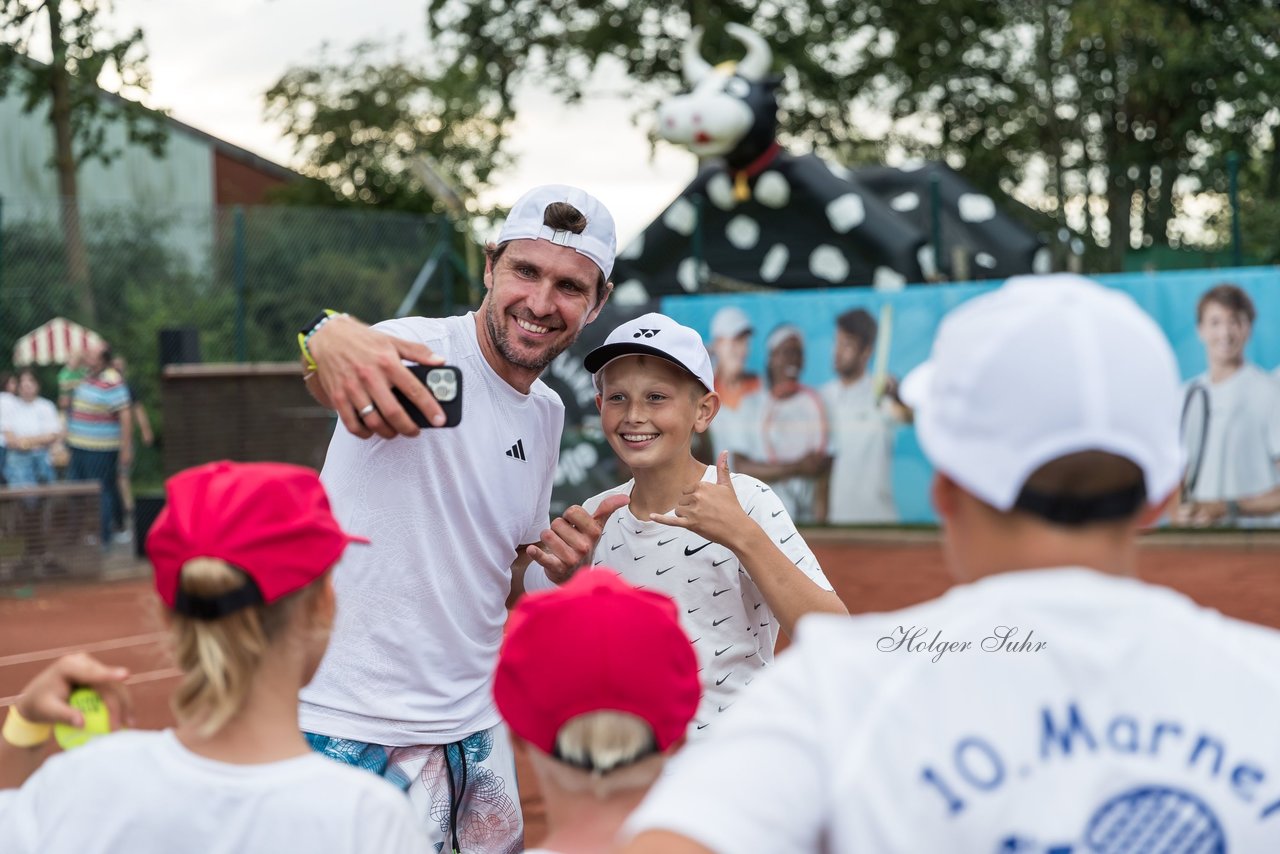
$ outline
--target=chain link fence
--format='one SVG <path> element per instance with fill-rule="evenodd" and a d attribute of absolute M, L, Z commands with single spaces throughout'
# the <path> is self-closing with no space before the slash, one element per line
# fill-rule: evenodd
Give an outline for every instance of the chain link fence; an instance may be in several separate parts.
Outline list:
<path fill-rule="evenodd" d="M 127 363 L 127 378 L 137 400 L 146 407 L 157 436 L 165 438 L 160 399 L 161 331 L 183 332 L 188 343 L 195 338 L 203 362 L 265 362 L 297 360 L 296 331 L 324 307 L 334 307 L 372 321 L 407 313 L 434 315 L 453 314 L 479 301 L 479 274 L 468 274 L 466 257 L 479 258 L 447 218 L 395 212 L 279 206 L 186 209 L 86 208 L 79 215 L 84 278 L 76 282 L 75 241 L 67 241 L 68 225 L 58 203 L 0 199 L 0 371 L 11 366 L 17 340 L 56 317 L 65 318 L 100 334 Z M 158 450 L 139 446 L 134 486 L 142 491 L 158 488 L 164 477 Z M 56 398 L 57 364 L 35 365 L 44 397 Z"/>

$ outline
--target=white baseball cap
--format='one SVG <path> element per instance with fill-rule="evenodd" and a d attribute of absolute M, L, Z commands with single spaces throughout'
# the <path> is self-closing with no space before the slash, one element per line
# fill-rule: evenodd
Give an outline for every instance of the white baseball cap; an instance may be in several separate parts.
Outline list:
<path fill-rule="evenodd" d="M 711 336 L 713 340 L 722 338 L 731 339 L 753 330 L 750 319 L 744 311 L 736 306 L 725 306 L 716 312 L 711 323 Z"/>
<path fill-rule="evenodd" d="M 608 363 L 627 355 L 652 355 L 676 364 L 690 373 L 709 391 L 714 391 L 714 377 L 710 357 L 700 335 L 694 330 L 678 323 L 669 317 L 658 313 L 648 313 L 620 325 L 611 332 L 603 344 L 590 352 L 584 359 L 584 367 L 594 375 L 595 387 L 600 388 L 601 371 Z"/>
<path fill-rule="evenodd" d="M 601 202 L 583 190 L 564 185 L 544 185 L 532 189 L 519 198 L 513 206 L 496 240 L 499 245 L 515 239 L 541 239 L 569 247 L 597 264 L 607 282 L 612 272 L 616 253 L 616 231 L 613 218 Z M 586 217 L 587 224 L 582 233 L 555 230 L 544 224 L 545 209 L 555 202 L 569 203 Z"/>
<path fill-rule="evenodd" d="M 1014 277 L 997 290 L 968 301 L 946 316 L 934 341 L 930 358 L 905 378 L 901 398 L 916 411 L 917 436 L 930 463 L 972 494 L 1003 512 L 1015 507 L 1027 478 L 1046 463 L 1077 452 L 1097 450 L 1128 459 L 1142 469 L 1147 502 L 1163 500 L 1180 482 L 1184 463 L 1179 433 L 1180 383 L 1175 357 L 1162 330 L 1130 297 L 1074 274 Z"/>
<path fill-rule="evenodd" d="M 766 340 L 766 350 L 771 353 L 787 340 L 793 337 L 799 339 L 802 344 L 804 340 L 803 330 L 797 325 L 790 323 L 782 323 L 777 326 L 771 331 Z"/>

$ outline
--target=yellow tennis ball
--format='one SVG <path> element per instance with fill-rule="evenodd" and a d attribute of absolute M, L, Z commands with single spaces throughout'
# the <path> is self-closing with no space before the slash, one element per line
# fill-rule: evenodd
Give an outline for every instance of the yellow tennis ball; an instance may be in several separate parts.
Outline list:
<path fill-rule="evenodd" d="M 97 692 L 89 688 L 78 688 L 72 692 L 68 701 L 71 706 L 82 713 L 84 720 L 84 728 L 78 728 L 63 724 L 56 724 L 54 728 L 55 740 L 65 751 L 82 745 L 93 738 L 110 732 L 109 712 L 106 704 Z"/>

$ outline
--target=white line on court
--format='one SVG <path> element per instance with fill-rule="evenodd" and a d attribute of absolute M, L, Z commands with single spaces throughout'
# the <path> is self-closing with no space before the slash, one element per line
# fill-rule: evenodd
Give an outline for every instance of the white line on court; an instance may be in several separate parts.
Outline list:
<path fill-rule="evenodd" d="M 181 670 L 171 667 L 134 674 L 124 681 L 126 685 L 131 685 L 161 680 L 181 676 Z M 0 707 L 11 706 L 17 701 L 20 695 L 15 695 L 8 697 L 0 697 Z"/>
<path fill-rule="evenodd" d="M 167 636 L 167 632 L 159 631 L 150 633 L 91 643 L 67 646 L 23 653 L 0 657 L 0 667 L 15 665 L 51 659 L 77 652 L 87 652 L 91 653 L 140 645 L 161 641 Z"/>

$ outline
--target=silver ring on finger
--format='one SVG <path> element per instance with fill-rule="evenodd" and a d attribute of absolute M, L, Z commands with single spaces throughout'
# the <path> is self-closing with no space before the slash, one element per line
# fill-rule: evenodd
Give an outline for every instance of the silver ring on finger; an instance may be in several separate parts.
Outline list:
<path fill-rule="evenodd" d="M 365 417 L 373 413 L 377 409 L 373 403 L 370 403 L 358 410 L 358 416 L 363 419 Z"/>

